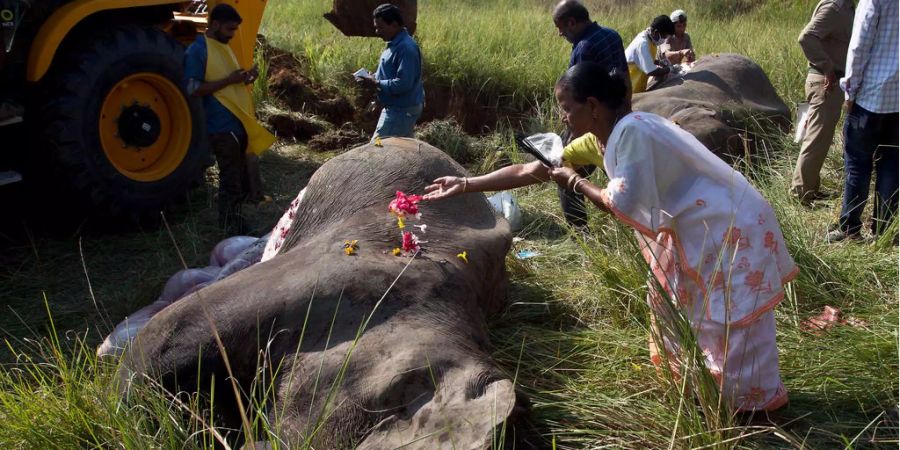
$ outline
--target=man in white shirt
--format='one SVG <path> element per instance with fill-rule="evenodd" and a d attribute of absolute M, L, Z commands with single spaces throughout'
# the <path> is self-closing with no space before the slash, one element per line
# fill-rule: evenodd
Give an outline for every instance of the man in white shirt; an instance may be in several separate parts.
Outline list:
<path fill-rule="evenodd" d="M 668 16 L 662 15 L 655 18 L 648 29 L 641 32 L 636 36 L 625 50 L 625 55 L 628 67 L 633 93 L 638 93 L 646 91 L 649 77 L 663 77 L 671 71 L 671 67 L 665 59 L 658 60 L 658 48 L 675 30 L 674 24 Z"/>
<path fill-rule="evenodd" d="M 845 108 L 847 112 L 844 129 L 844 143 L 845 175 L 842 208 L 837 228 L 827 234 L 827 242 L 838 242 L 848 239 L 861 240 L 861 216 L 868 198 L 870 182 L 874 165 L 876 190 L 872 226 L 873 235 L 884 233 L 895 216 L 898 205 L 898 136 L 898 113 L 900 106 L 898 99 L 898 39 L 898 2 L 894 0 L 860 0 L 856 11 L 846 64 L 846 75 L 839 82 L 845 94 Z"/>

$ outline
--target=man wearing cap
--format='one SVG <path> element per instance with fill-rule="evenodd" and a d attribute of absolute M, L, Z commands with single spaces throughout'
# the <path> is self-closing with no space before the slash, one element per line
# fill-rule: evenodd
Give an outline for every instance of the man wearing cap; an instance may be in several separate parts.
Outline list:
<path fill-rule="evenodd" d="M 836 81 L 844 76 L 845 64 L 853 25 L 854 9 L 852 0 L 820 0 L 811 19 L 799 36 L 798 41 L 809 63 L 805 92 L 809 108 L 806 118 L 806 132 L 802 140 L 800 152 L 792 178 L 791 191 L 803 204 L 809 205 L 812 201 L 829 197 L 820 191 L 820 172 L 833 139 L 834 131 L 841 114 L 843 94 Z"/>
<path fill-rule="evenodd" d="M 668 37 L 664 43 L 659 48 L 660 55 L 673 64 L 680 64 L 683 62 L 693 62 L 695 58 L 695 54 L 689 34 L 686 33 L 687 17 L 685 10 L 677 9 L 670 15 L 670 19 L 674 24 L 674 34 Z"/>

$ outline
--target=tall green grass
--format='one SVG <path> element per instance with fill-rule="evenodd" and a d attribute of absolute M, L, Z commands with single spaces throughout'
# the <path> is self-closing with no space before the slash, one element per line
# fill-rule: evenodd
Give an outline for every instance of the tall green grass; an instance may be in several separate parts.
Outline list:
<path fill-rule="evenodd" d="M 416 38 L 421 46 L 425 63 L 425 79 L 440 85 L 454 86 L 521 106 L 552 98 L 552 85 L 567 67 L 570 44 L 559 37 L 549 15 L 555 2 L 533 0 L 498 0 L 492 1 L 430 0 L 419 4 Z M 689 12 L 688 31 L 699 54 L 734 52 L 746 55 L 763 65 L 781 96 L 786 99 L 798 99 L 802 94 L 805 61 L 795 40 L 817 1 L 769 2 L 741 0 L 670 0 L 649 2 L 596 0 L 586 2 L 596 21 L 619 31 L 625 46 L 658 15 L 680 8 Z M 350 73 L 361 67 L 374 68 L 384 44 L 379 38 L 345 37 L 320 17 L 329 10 L 332 2 L 325 0 L 270 0 L 261 31 L 275 45 L 291 51 L 303 58 L 316 81 L 347 89 L 351 82 Z"/>
<path fill-rule="evenodd" d="M 650 313 L 646 305 L 647 275 L 632 232 L 606 215 L 590 210 L 591 236 L 581 236 L 564 226 L 553 185 L 533 186 L 515 191 L 527 219 L 514 250 L 531 249 L 541 254 L 531 259 L 506 258 L 511 280 L 508 309 L 490 323 L 495 358 L 530 398 L 536 421 L 555 448 L 897 448 L 898 364 L 897 250 L 887 238 L 871 244 L 825 244 L 824 235 L 839 211 L 839 200 L 818 203 L 812 210 L 797 204 L 787 193 L 798 146 L 779 136 L 769 136 L 766 153 L 754 164 L 750 178 L 774 207 L 790 252 L 802 270 L 776 312 L 781 370 L 792 402 L 769 421 L 748 422 L 743 418 L 718 414 L 710 406 L 715 396 L 685 396 L 686 387 L 652 368 L 647 347 Z M 0 447 L 9 448 L 210 448 L 216 439 L 207 426 L 213 421 L 199 402 L 180 404 L 156 389 L 142 390 L 139 402 L 124 404 L 106 388 L 115 368 L 98 363 L 89 350 L 99 336 L 61 331 L 83 328 L 82 316 L 95 317 L 81 263 L 70 242 L 42 241 L 14 253 L 26 262 L 3 271 L 1 293 L 28 325 L 12 317 L 0 323 L 10 341 L 8 363 L 0 368 Z M 566 66 L 569 45 L 557 36 L 548 15 L 553 2 L 533 0 L 431 0 L 420 2 L 418 39 L 422 45 L 428 79 L 532 109 L 531 131 L 560 129 L 551 98 L 551 85 Z M 817 1 L 809 0 L 787 2 L 756 0 L 612 1 L 586 1 L 596 21 L 618 30 L 626 44 L 654 17 L 682 7 L 690 15 L 688 30 L 700 54 L 736 51 L 759 62 L 787 104 L 802 100 L 805 61 L 795 41 Z M 345 38 L 320 17 L 332 3 L 325 0 L 269 0 L 262 31 L 272 44 L 297 53 L 314 81 L 353 90 L 349 73 L 361 67 L 373 68 L 384 44 L 377 39 Z M 164 234 L 154 232 L 86 241 L 83 256 L 93 292 L 114 320 L 151 299 L 177 264 Z M 469 165 L 472 172 L 488 172 L 502 163 L 521 161 L 508 130 L 500 129 L 474 140 L 453 135 L 453 127 L 433 127 L 428 134 L 435 142 L 478 150 L 484 158 Z M 297 147 L 284 147 L 263 156 L 263 172 L 278 201 L 290 202 L 299 187 L 296 174 L 322 159 Z M 215 202 L 209 196 L 185 212 L 178 241 L 194 243 L 187 251 L 189 262 L 200 264 L 214 242 Z M 818 333 L 805 332 L 799 325 L 826 305 L 835 306 L 859 322 Z M 838 142 L 826 161 L 822 180 L 828 190 L 839 190 L 842 165 Z M 264 438 L 274 426 L 260 421 L 267 404 L 256 398 L 248 409 L 253 428 Z M 40 292 L 46 291 L 54 315 L 65 319 L 60 332 L 39 327 L 47 313 Z M 275 209 L 260 215 L 268 221 L 278 217 Z"/>

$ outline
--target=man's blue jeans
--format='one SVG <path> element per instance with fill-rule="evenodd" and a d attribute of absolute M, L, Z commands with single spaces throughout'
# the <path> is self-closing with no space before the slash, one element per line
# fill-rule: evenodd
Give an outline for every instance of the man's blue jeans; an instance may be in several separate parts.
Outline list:
<path fill-rule="evenodd" d="M 898 113 L 879 114 L 870 112 L 855 104 L 846 118 L 843 132 L 845 145 L 844 154 L 845 176 L 842 207 L 839 224 L 840 229 L 850 234 L 858 234 L 862 226 L 861 217 L 868 198 L 871 177 L 874 163 L 876 193 L 873 217 L 873 233 L 878 234 L 884 231 L 895 215 L 898 205 Z"/>
<path fill-rule="evenodd" d="M 379 118 L 373 138 L 378 137 L 414 137 L 414 126 L 416 122 L 422 114 L 423 106 L 422 104 L 404 108 L 392 107 L 384 107 Z"/>

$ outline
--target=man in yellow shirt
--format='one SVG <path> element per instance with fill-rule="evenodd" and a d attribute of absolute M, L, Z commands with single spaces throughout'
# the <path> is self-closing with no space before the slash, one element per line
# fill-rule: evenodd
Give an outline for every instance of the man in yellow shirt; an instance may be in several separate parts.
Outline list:
<path fill-rule="evenodd" d="M 241 203 L 245 196 L 259 190 L 258 165 L 251 166 L 252 173 L 247 171 L 248 153 L 259 155 L 275 142 L 275 138 L 257 122 L 252 97 L 247 86 L 259 76 L 255 67 L 248 70 L 242 69 L 228 43 L 234 37 L 242 20 L 237 11 L 229 4 L 219 4 L 209 14 L 209 25 L 204 35 L 198 36 L 185 52 L 185 75 L 188 80 L 188 93 L 202 98 L 206 115 L 206 125 L 210 146 L 215 155 L 219 170 L 219 225 L 229 234 L 242 234 L 247 232 L 247 226 L 241 214 Z"/>
<path fill-rule="evenodd" d="M 671 71 L 671 67 L 666 61 L 657 59 L 658 48 L 670 35 L 674 34 L 674 24 L 668 16 L 660 15 L 653 20 L 649 28 L 639 33 L 624 51 L 629 70 L 629 74 L 633 93 L 638 93 L 646 91 L 649 77 L 663 77 Z"/>

